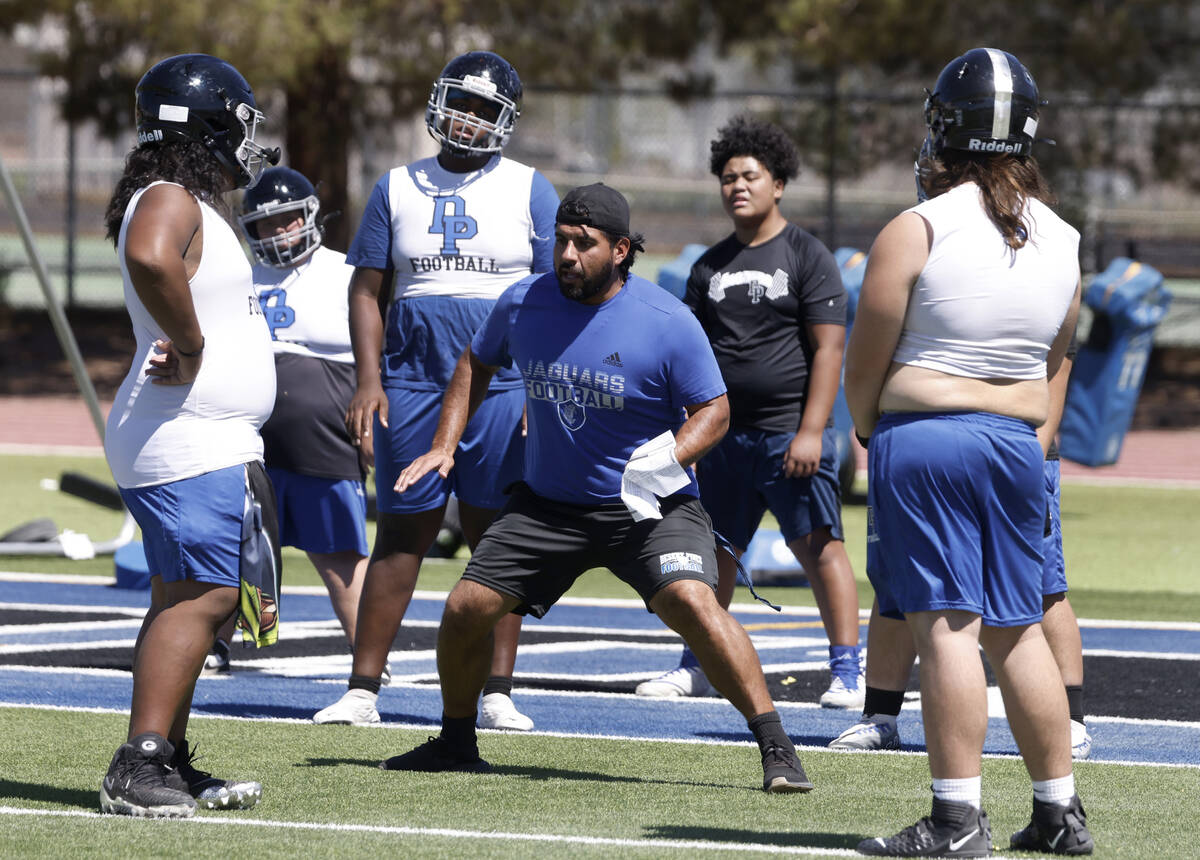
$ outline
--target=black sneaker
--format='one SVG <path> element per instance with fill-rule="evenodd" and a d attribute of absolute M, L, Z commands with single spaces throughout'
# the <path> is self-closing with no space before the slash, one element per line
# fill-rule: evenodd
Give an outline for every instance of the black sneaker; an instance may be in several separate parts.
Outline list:
<path fill-rule="evenodd" d="M 767 740 L 760 743 L 763 771 L 763 790 L 770 793 L 806 793 L 814 788 L 803 768 L 790 741 L 785 746 L 771 740 Z"/>
<path fill-rule="evenodd" d="M 491 772 L 492 768 L 490 764 L 480 758 L 477 751 L 467 754 L 453 747 L 440 736 L 430 736 L 426 742 L 406 753 L 389 758 L 379 764 L 379 769 L 430 772 L 448 772 L 453 771 L 479 773 Z"/>
<path fill-rule="evenodd" d="M 909 857 L 988 857 L 992 852 L 990 825 L 986 813 L 965 802 L 940 800 L 935 797 L 930 815 L 890 837 L 863 840 L 856 848 L 859 853 L 876 856 Z"/>
<path fill-rule="evenodd" d="M 1045 852 L 1066 855 L 1085 855 L 1093 853 L 1094 845 L 1092 837 L 1086 826 L 1086 815 L 1078 795 L 1074 795 L 1067 806 L 1034 800 L 1031 822 L 1022 830 L 1014 834 L 1009 841 L 1011 849 Z"/>
<path fill-rule="evenodd" d="M 162 737 L 153 733 L 143 733 L 128 743 L 122 744 L 114 754 L 100 791 L 101 812 L 152 818 L 192 817 L 196 810 L 196 802 L 189 793 L 172 784 L 171 779 L 174 775 L 170 762 L 174 752 L 172 745 Z"/>
<path fill-rule="evenodd" d="M 203 809 L 249 809 L 256 805 L 262 795 L 262 786 L 258 782 L 246 780 L 222 780 L 194 767 L 193 762 L 198 758 L 194 749 L 190 749 L 185 738 L 179 744 L 171 761 L 174 771 L 167 781 L 171 786 L 188 792 Z"/>

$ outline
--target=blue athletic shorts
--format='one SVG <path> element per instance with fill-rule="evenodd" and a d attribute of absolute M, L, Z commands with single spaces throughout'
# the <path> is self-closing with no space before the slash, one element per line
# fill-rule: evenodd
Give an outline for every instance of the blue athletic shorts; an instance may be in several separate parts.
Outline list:
<path fill-rule="evenodd" d="M 278 468 L 266 468 L 274 487 L 278 506 L 281 545 L 292 546 L 311 553 L 330 553 L 352 550 L 365 557 L 369 552 L 366 531 L 366 498 L 363 482 L 313 477 Z"/>
<path fill-rule="evenodd" d="M 490 392 L 469 422 L 455 454 L 455 467 L 447 481 L 433 472 L 402 494 L 395 494 L 393 488 L 400 472 L 417 457 L 429 451 L 440 415 L 443 392 L 388 388 L 390 428 L 382 428 L 377 417 L 375 423 L 375 456 L 377 509 L 381 512 L 403 514 L 433 510 L 447 503 L 451 492 L 463 503 L 486 509 L 500 509 L 506 501 L 505 488 L 521 479 L 524 462 L 524 440 L 519 429 L 525 396 L 523 388 Z"/>
<path fill-rule="evenodd" d="M 474 581 L 521 601 L 514 612 L 542 617 L 582 574 L 595 567 L 605 567 L 637 591 L 647 606 L 660 590 L 676 580 L 691 579 L 703 582 L 715 590 L 717 582 L 716 550 L 711 521 L 697 498 L 676 494 L 660 501 L 662 518 L 634 521 L 623 504 L 584 506 L 558 502 L 536 495 L 524 482 L 514 485 L 511 497 L 481 539 L 464 572 L 463 579 Z"/>
<path fill-rule="evenodd" d="M 789 543 L 828 526 L 833 537 L 842 541 L 840 488 L 838 484 L 836 430 L 826 427 L 822 437 L 822 453 L 818 472 L 812 477 L 788 478 L 783 473 L 783 458 L 794 434 L 772 433 L 746 428 L 732 428 L 717 445 L 698 462 L 696 467 L 701 501 L 712 519 L 715 530 L 741 551 L 747 548 L 766 510 L 770 510 L 778 521 L 785 541 Z"/>
<path fill-rule="evenodd" d="M 913 611 L 962 610 L 978 614 L 988 626 L 1018 626 L 1038 622 L 1042 615 L 1042 554 L 1046 513 L 1042 452 L 1032 427 L 1018 419 L 986 413 L 891 413 L 883 415 L 869 443 L 869 462 L 867 571 L 883 614 L 893 617 Z"/>
<path fill-rule="evenodd" d="M 213 471 L 190 478 L 149 487 L 119 490 L 123 501 L 141 528 L 144 548 L 151 574 L 160 576 L 167 583 L 186 579 L 239 588 L 244 554 L 248 551 L 263 565 L 277 564 L 279 547 L 273 494 L 260 462 L 251 462 Z M 265 555 L 243 541 L 244 525 L 255 503 L 261 507 L 265 536 L 272 550 Z"/>
<path fill-rule="evenodd" d="M 1047 596 L 1065 593 L 1068 589 L 1066 577 L 1060 505 L 1060 459 L 1045 460 L 1043 471 L 1043 478 L 1046 497 L 1047 511 L 1044 529 L 1042 581 L 1042 593 Z"/>

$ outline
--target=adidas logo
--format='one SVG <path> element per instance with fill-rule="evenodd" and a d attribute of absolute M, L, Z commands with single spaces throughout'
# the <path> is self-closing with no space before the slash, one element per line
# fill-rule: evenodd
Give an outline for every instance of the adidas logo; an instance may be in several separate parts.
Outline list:
<path fill-rule="evenodd" d="M 623 363 L 622 363 L 618 352 L 614 352 L 601 360 L 603 364 L 616 367 L 623 367 Z"/>

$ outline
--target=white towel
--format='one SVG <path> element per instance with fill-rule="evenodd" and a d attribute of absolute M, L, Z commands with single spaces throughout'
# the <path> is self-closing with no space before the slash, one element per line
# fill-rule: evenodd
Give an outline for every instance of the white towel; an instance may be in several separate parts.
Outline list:
<path fill-rule="evenodd" d="M 688 485 L 690 481 L 688 474 L 675 459 L 675 438 L 669 430 L 634 450 L 623 472 L 621 490 L 621 499 L 636 521 L 652 518 L 662 519 L 657 497 L 668 496 Z"/>

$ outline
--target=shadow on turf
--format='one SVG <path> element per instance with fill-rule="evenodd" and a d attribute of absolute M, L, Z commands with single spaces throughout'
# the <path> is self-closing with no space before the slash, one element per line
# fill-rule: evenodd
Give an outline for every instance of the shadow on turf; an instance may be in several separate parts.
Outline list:
<path fill-rule="evenodd" d="M 857 835 L 814 832 L 775 832 L 688 826 L 659 825 L 646 828 L 646 838 L 654 838 L 674 840 L 702 840 L 708 842 L 728 843 L 732 847 L 747 843 L 753 843 L 779 846 L 830 849 L 854 849 L 864 837 Z"/>
<path fill-rule="evenodd" d="M 0 798 L 7 798 L 54 803 L 85 808 L 93 810 L 98 808 L 98 790 L 86 791 L 59 787 L 43 784 L 16 782 L 0 778 Z"/>
<path fill-rule="evenodd" d="M 692 787 L 699 787 L 721 789 L 738 789 L 744 786 L 718 783 L 699 783 L 688 780 L 656 780 L 639 777 L 538 767 L 494 765 L 490 775 L 522 777 L 534 780 L 567 780 L 606 783 L 641 783 L 667 785 L 686 785 Z M 297 762 L 294 767 L 336 767 L 344 765 L 378 768 L 380 759 L 342 758 L 318 758 L 310 757 L 304 762 Z M 755 786 L 749 786 L 756 792 L 762 790 Z"/>

